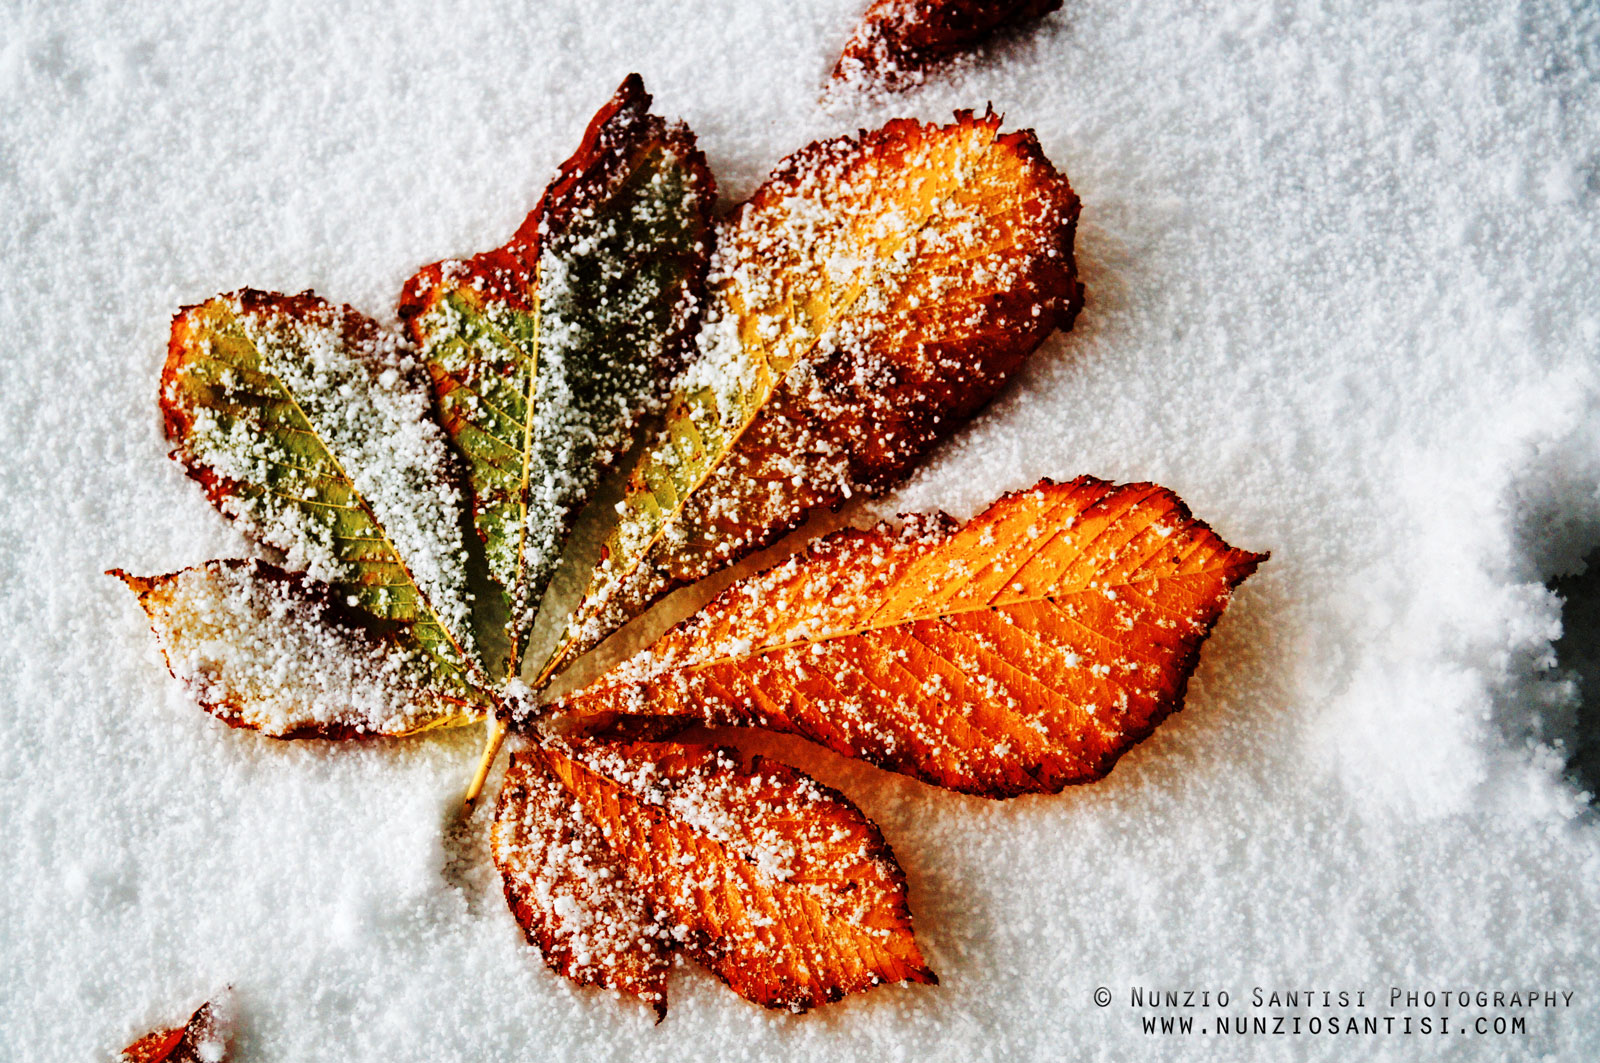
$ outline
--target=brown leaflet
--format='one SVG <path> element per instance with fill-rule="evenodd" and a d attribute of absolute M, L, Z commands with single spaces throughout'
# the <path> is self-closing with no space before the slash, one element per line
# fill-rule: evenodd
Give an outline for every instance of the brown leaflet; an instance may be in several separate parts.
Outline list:
<path fill-rule="evenodd" d="M 629 716 L 680 718 L 714 724 L 752 725 L 800 734 L 840 752 L 942 786 L 991 798 L 1050 791 L 1103 777 L 1122 754 L 1180 706 L 1202 644 L 1236 588 L 1267 555 L 1232 549 L 1170 492 L 1151 484 L 1116 485 L 1086 477 L 1007 495 L 960 529 L 939 520 L 830 535 L 804 554 L 735 585 L 641 654 L 553 708 L 597 728 Z"/>
<path fill-rule="evenodd" d="M 205 710 L 231 726 L 257 730 L 277 738 L 342 739 L 401 735 L 475 718 L 478 709 L 470 696 L 431 667 L 432 661 L 402 624 L 378 620 L 336 598 L 328 586 L 260 561 L 214 561 L 166 575 L 139 578 L 117 569 L 110 571 L 134 591 L 150 622 L 170 672 L 182 681 Z"/>
<path fill-rule="evenodd" d="M 930 69 L 983 43 L 998 30 L 1034 21 L 1060 8 L 1062 0 L 874 0 L 846 44 L 831 76 L 834 81 L 874 83 L 895 92 L 921 83 Z"/>
<path fill-rule="evenodd" d="M 552 968 L 582 983 L 617 986 L 641 996 L 664 1014 L 665 952 L 678 948 L 712 970 L 740 995 L 768 1007 L 801 1011 L 889 981 L 936 982 L 912 936 L 903 874 L 877 828 L 845 798 L 786 765 L 709 746 L 670 744 L 603 745 L 551 742 L 516 756 L 497 812 L 495 850 L 513 910 Z M 585 949 L 586 963 L 574 965 L 574 928 L 592 938 L 598 925 L 603 947 Z"/>

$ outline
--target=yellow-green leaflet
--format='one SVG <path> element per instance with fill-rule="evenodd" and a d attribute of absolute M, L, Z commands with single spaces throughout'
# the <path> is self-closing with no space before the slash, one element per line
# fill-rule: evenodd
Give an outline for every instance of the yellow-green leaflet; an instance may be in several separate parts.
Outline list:
<path fill-rule="evenodd" d="M 462 531 L 462 501 L 444 436 L 430 419 L 427 393 L 414 359 L 394 337 L 348 307 L 335 307 L 308 293 L 291 297 L 247 290 L 186 309 L 175 318 L 160 400 L 174 451 L 218 508 L 312 579 L 327 584 L 342 603 L 379 621 L 397 624 L 430 656 L 439 682 L 465 692 L 479 667 L 471 634 Z"/>

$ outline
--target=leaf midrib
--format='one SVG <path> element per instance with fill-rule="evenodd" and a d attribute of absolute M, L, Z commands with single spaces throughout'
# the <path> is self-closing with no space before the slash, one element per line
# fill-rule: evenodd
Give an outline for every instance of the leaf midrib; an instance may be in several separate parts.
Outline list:
<path fill-rule="evenodd" d="M 524 397 L 523 438 L 520 459 L 521 469 L 516 498 L 518 508 L 516 558 L 516 567 L 510 591 L 512 614 L 509 627 L 510 643 L 506 667 L 506 679 L 512 679 L 520 674 L 522 653 L 526 650 L 519 641 L 523 633 L 522 619 L 518 614 L 518 596 L 526 567 L 526 550 L 531 472 L 533 429 L 536 413 L 539 343 L 539 303 L 538 288 L 539 268 L 536 262 L 534 290 L 531 294 L 534 324 L 532 331 L 532 350 L 525 358 L 527 381 Z M 512 346 L 512 350 L 521 350 L 521 346 Z M 517 419 L 509 418 L 515 425 Z"/>
<path fill-rule="evenodd" d="M 1042 602 L 1060 604 L 1062 600 L 1103 589 L 1084 585 L 1074 589 L 1045 595 L 1020 595 L 1008 598 L 997 596 L 988 602 L 959 608 L 943 609 L 927 613 L 903 614 L 880 623 L 870 623 L 825 634 L 818 637 L 792 640 L 787 642 L 752 648 L 749 652 L 736 655 L 725 655 L 682 666 L 685 671 L 699 670 L 722 664 L 735 663 L 793 648 L 820 644 L 923 622 L 939 620 L 966 614 Z M 1229 560 L 1184 573 L 1150 576 L 1139 579 L 1129 579 L 1105 585 L 1105 589 L 1130 588 L 1146 583 L 1171 581 L 1206 575 L 1228 568 Z M 897 585 L 898 581 L 885 590 L 885 595 Z"/>

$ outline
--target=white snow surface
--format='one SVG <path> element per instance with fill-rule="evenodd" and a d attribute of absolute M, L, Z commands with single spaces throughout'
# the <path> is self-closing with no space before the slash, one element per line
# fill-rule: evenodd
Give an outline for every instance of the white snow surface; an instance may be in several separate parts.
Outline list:
<path fill-rule="evenodd" d="M 1600 824 L 1562 765 L 1576 734 L 1578 693 L 1554 656 L 1562 602 L 1544 587 L 1600 543 L 1600 13 L 1589 3 L 1387 0 L 1280 3 L 1072 0 L 1039 29 L 889 102 L 818 98 L 862 0 L 182 3 L 6 0 L 0 13 L 0 417 L 0 809 L 0 1058 L 100 1059 L 229 983 L 236 988 L 235 1060 L 800 1059 L 850 1060 L 1600 1058 Z M 759 742 L 849 793 L 879 824 L 906 868 L 919 937 L 942 985 L 882 988 L 807 1016 L 765 1013 L 690 966 L 676 972 L 663 1025 L 639 1004 L 564 983 L 521 941 L 487 861 L 483 832 L 446 829 L 477 752 L 477 731 L 348 746 L 278 743 L 210 719 L 166 673 L 136 603 L 105 567 L 157 573 L 251 549 L 167 458 L 155 398 L 169 319 L 178 306 L 243 286 L 316 291 L 390 321 L 401 282 L 420 264 L 497 245 L 514 229 L 597 108 L 630 70 L 697 132 L 728 203 L 744 197 L 779 158 L 816 137 L 993 102 L 1011 127 L 1032 127 L 1084 200 L 1078 251 L 1089 300 L 1074 332 L 1049 341 L 1016 383 L 893 496 L 849 511 L 852 521 L 940 506 L 964 518 L 1004 490 L 1081 473 L 1169 485 L 1234 545 L 1274 555 L 1241 590 L 1206 648 L 1185 708 L 1094 787 L 1002 803 L 954 796 L 783 740 Z M 1239 1014 L 1253 987 L 1367 990 L 1370 1015 L 1452 1015 L 1448 1036 L 1144 1036 L 1134 988 L 1229 990 Z M 1494 1008 L 1388 1008 L 1389 989 L 1573 991 L 1570 1007 L 1521 1009 L 1526 1035 L 1483 1038 L 1454 1026 Z"/>

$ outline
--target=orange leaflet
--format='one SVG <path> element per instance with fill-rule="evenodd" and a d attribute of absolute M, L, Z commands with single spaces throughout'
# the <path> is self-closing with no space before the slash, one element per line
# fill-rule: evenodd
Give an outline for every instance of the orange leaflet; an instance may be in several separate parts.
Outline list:
<path fill-rule="evenodd" d="M 800 1011 L 885 982 L 936 982 L 912 935 L 903 874 L 877 828 L 843 796 L 787 765 L 705 745 L 658 744 L 606 745 L 552 741 L 515 755 L 497 810 L 491 845 L 514 913 L 551 968 L 580 983 L 619 987 L 666 1013 L 665 978 L 671 952 L 680 950 L 712 970 L 740 995 L 769 1007 Z"/>
<path fill-rule="evenodd" d="M 1088 477 L 1007 495 L 959 530 L 942 516 L 830 536 L 796 558 L 733 586 L 650 648 L 555 707 L 594 728 L 635 716 L 757 726 L 800 734 L 835 750 L 947 788 L 993 797 L 1050 791 L 1103 777 L 1119 757 L 1180 706 L 1202 644 L 1236 588 L 1266 556 L 1232 549 L 1166 489 L 1150 484 L 1115 485 Z"/>

